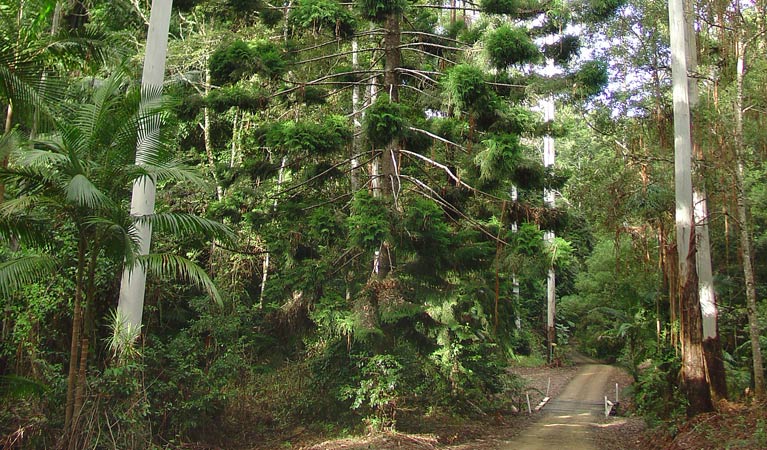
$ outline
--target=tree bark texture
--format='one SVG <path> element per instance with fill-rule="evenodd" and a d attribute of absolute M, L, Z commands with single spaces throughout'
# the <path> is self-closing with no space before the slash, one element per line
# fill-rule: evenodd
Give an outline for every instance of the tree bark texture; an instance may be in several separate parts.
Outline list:
<path fill-rule="evenodd" d="M 392 102 L 399 102 L 399 77 L 398 72 L 401 62 L 401 41 L 400 18 L 399 13 L 390 13 L 385 21 L 384 48 L 384 70 L 383 81 L 384 89 Z M 379 164 L 380 174 L 380 191 L 382 196 L 392 202 L 392 206 L 396 209 L 397 199 L 400 190 L 399 177 L 399 150 L 400 142 L 395 137 L 382 151 Z M 378 278 L 385 278 L 395 266 L 395 249 L 390 242 L 384 241 L 376 254 L 374 264 L 374 271 Z"/>
<path fill-rule="evenodd" d="M 688 401 L 687 413 L 688 417 L 713 410 L 710 388 L 707 380 L 702 338 L 702 325 L 700 305 L 698 298 L 698 282 L 696 270 L 689 270 L 686 278 L 680 278 L 680 297 L 682 329 L 682 385 Z M 689 253 L 687 257 L 687 264 L 694 268 L 696 249 L 693 241 L 689 247 Z"/>
<path fill-rule="evenodd" d="M 727 389 L 726 376 L 718 327 L 718 311 L 714 286 L 710 249 L 710 243 L 708 229 L 708 219 L 707 200 L 705 192 L 696 190 L 693 197 L 695 216 L 695 228 L 697 248 L 696 257 L 696 266 L 699 278 L 698 285 L 698 293 L 702 316 L 703 347 L 706 366 L 707 378 L 710 384 L 712 397 L 716 401 L 727 398 Z"/>
<path fill-rule="evenodd" d="M 711 397 L 706 375 L 702 341 L 702 325 L 701 312 L 698 294 L 698 277 L 696 265 L 696 250 L 693 217 L 693 204 L 691 161 L 692 157 L 690 111 L 687 59 L 687 45 L 684 4 L 684 0 L 669 0 L 669 23 L 671 51 L 674 116 L 675 184 L 676 206 L 676 239 L 679 262 L 679 285 L 680 327 L 682 354 L 682 385 L 688 401 L 687 415 L 692 416 L 712 409 Z"/>

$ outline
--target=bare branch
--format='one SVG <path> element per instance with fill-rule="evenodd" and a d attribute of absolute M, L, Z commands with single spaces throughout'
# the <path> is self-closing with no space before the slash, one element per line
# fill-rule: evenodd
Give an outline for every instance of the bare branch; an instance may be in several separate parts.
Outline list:
<path fill-rule="evenodd" d="M 335 58 L 355 53 L 356 52 L 369 52 L 382 51 L 386 49 L 374 47 L 376 48 L 366 48 L 349 51 L 340 52 L 329 55 L 325 55 L 296 62 L 292 65 L 301 65 L 307 63 L 319 61 L 327 59 Z"/>
<path fill-rule="evenodd" d="M 470 186 L 461 180 L 451 171 L 449 167 L 423 155 L 403 149 L 399 149 L 400 152 L 420 159 L 432 165 L 441 169 L 447 173 L 450 178 L 454 180 L 458 184 L 474 192 L 500 201 L 505 201 L 508 199 L 503 199 Z"/>
<path fill-rule="evenodd" d="M 431 195 L 426 196 L 441 205 L 448 208 L 455 213 L 460 216 L 465 220 L 473 225 L 480 231 L 491 239 L 504 245 L 508 245 L 508 243 L 496 236 L 488 230 L 480 223 L 465 214 L 445 199 L 427 184 L 416 178 L 408 175 L 401 175 L 402 178 L 410 181 L 423 189 Z"/>
<path fill-rule="evenodd" d="M 460 148 L 462 151 L 466 148 L 454 142 L 448 140 L 442 137 L 425 130 L 413 127 L 409 127 L 410 130 L 418 132 L 426 135 L 432 138 L 440 141 L 447 144 Z"/>
<path fill-rule="evenodd" d="M 407 48 L 420 47 L 432 47 L 454 51 L 462 51 L 467 49 L 465 48 L 461 48 L 457 47 L 447 46 L 439 44 L 427 42 L 422 42 L 418 41 L 420 42 L 415 42 L 402 44 L 397 48 L 403 49 Z"/>

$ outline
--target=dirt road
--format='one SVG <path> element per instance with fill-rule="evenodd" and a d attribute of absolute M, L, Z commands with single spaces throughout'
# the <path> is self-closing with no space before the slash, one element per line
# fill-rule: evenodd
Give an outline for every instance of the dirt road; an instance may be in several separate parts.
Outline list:
<path fill-rule="evenodd" d="M 593 436 L 595 427 L 599 426 L 600 418 L 604 413 L 604 397 L 610 390 L 609 382 L 615 371 L 620 370 L 611 366 L 599 364 L 582 356 L 576 356 L 575 358 L 580 367 L 574 378 L 557 397 L 553 399 L 543 408 L 541 418 L 518 436 L 498 447 L 505 450 L 565 450 L 596 450 Z M 614 395 L 608 396 L 614 399 Z"/>

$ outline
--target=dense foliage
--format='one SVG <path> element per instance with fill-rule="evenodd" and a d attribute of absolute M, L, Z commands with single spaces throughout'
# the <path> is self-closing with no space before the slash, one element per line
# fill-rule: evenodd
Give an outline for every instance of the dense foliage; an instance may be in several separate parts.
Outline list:
<path fill-rule="evenodd" d="M 621 1 L 482 0 L 474 13 L 442 8 L 443 3 L 393 0 L 262 2 L 205 0 L 174 2 L 163 100 L 147 105 L 138 88 L 151 2 L 30 0 L 0 7 L 0 103 L 7 125 L 0 140 L 0 308 L 3 312 L 0 367 L 0 443 L 50 449 L 69 441 L 72 448 L 181 448 L 193 441 L 228 448 L 302 426 L 318 432 L 396 428 L 402 418 L 437 412 L 468 416 L 507 411 L 523 397 L 521 383 L 505 369 L 518 357 L 546 357 L 546 276 L 552 270 L 556 277 L 558 344 L 625 366 L 636 379 L 635 396 L 640 412 L 660 420 L 684 411 L 679 382 L 679 308 L 675 302 L 671 109 L 664 4 L 648 0 L 624 8 Z M 757 261 L 767 248 L 763 122 L 764 56 L 749 50 L 748 72 L 739 92 L 732 30 L 699 27 L 702 99 L 694 114 L 701 161 L 695 182 L 706 188 L 723 354 L 731 396 L 737 399 L 752 382 L 743 281 L 734 214 L 739 198 L 730 181 L 737 152 L 728 136 L 735 96 L 745 97 L 746 185 Z M 136 261 L 149 270 L 142 331 L 134 346 L 118 345 L 120 317 L 115 313 L 123 265 Z M 157 213 L 139 218 L 130 208 L 131 183 L 150 178 L 157 184 Z M 139 256 L 135 228 L 140 221 L 155 230 L 151 255 Z M 545 168 L 540 153 L 544 135 L 557 141 L 558 163 Z M 762 50 L 762 23 L 746 13 L 742 30 Z M 544 122 L 540 110 L 543 99 L 556 103 L 556 118 Z M 715 18 L 727 8 L 697 4 L 696 12 Z M 765 267 L 757 264 L 757 290 L 763 298 Z M 134 163 L 137 146 L 150 158 L 144 165 Z M 556 198 L 554 209 L 543 203 L 544 189 Z M 764 301 L 760 301 L 761 326 L 767 326 Z"/>

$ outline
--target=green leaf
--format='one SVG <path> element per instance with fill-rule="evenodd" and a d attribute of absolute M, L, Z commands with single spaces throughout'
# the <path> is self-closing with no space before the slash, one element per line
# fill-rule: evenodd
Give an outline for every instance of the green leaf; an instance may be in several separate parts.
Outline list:
<path fill-rule="evenodd" d="M 137 222 L 151 225 L 155 231 L 163 232 L 167 232 L 175 236 L 194 234 L 203 234 L 212 239 L 217 239 L 228 242 L 235 242 L 237 237 L 233 231 L 225 225 L 219 222 L 204 218 L 195 215 L 182 213 L 159 213 L 137 217 Z"/>
<path fill-rule="evenodd" d="M 25 255 L 0 263 L 0 295 L 6 297 L 10 296 L 12 292 L 24 285 L 32 283 L 46 276 L 49 276 L 59 268 L 57 260 L 48 255 Z"/>
<path fill-rule="evenodd" d="M 94 209 L 102 207 L 111 204 L 111 200 L 92 183 L 85 175 L 77 174 L 71 179 L 66 188 L 66 193 L 67 199 L 79 206 L 83 206 Z"/>
<path fill-rule="evenodd" d="M 204 269 L 189 259 L 180 256 L 168 254 L 151 254 L 138 256 L 136 262 L 142 266 L 146 272 L 156 276 L 177 278 L 182 280 L 189 281 L 207 292 L 217 305 L 223 306 L 223 300 L 217 288 Z"/>
<path fill-rule="evenodd" d="M 24 377 L 16 375 L 0 375 L 0 398 L 7 398 L 18 399 L 33 396 L 42 397 L 47 388 L 45 385 L 37 381 Z"/>

